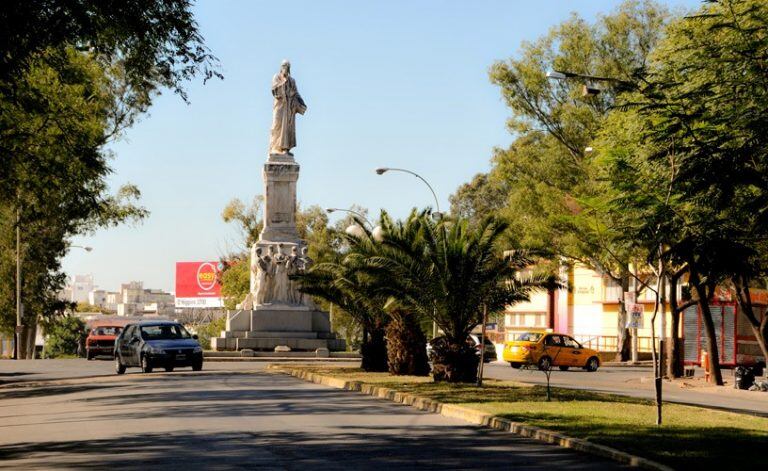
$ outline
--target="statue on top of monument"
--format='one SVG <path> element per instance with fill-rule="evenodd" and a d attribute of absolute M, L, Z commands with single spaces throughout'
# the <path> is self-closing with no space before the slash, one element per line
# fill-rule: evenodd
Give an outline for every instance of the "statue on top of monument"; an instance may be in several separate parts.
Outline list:
<path fill-rule="evenodd" d="M 307 108 L 305 103 L 298 92 L 295 81 L 290 75 L 290 61 L 283 60 L 280 71 L 272 78 L 272 93 L 274 98 L 273 109 L 273 120 L 270 137 L 269 154 L 291 154 L 290 149 L 296 146 L 296 137 L 295 118 L 296 112 L 303 115 Z"/>

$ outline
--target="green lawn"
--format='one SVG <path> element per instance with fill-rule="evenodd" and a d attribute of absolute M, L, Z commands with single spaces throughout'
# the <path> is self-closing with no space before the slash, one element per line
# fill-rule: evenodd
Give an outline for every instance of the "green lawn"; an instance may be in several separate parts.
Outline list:
<path fill-rule="evenodd" d="M 768 419 L 759 417 L 673 404 L 664 404 L 664 426 L 655 426 L 655 407 L 652 402 L 633 398 L 574 390 L 553 388 L 553 402 L 545 402 L 545 387 L 486 380 L 483 388 L 466 385 L 437 384 L 425 377 L 397 377 L 382 373 L 366 373 L 359 369 L 305 367 L 301 365 L 302 369 L 346 379 L 370 383 L 431 398 L 445 403 L 460 404 L 519 422 L 561 432 L 570 436 L 582 438 L 664 463 L 678 469 L 704 468 L 734 469 L 738 467 L 752 468 L 765 461 L 768 441 Z"/>

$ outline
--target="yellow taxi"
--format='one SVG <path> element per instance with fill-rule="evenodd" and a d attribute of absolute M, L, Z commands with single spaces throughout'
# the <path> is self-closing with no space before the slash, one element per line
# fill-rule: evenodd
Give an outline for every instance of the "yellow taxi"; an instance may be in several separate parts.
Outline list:
<path fill-rule="evenodd" d="M 564 334 L 549 332 L 532 331 L 521 334 L 517 340 L 506 342 L 503 351 L 503 360 L 509 362 L 513 368 L 519 368 L 525 365 L 535 365 L 542 370 L 548 370 L 555 366 L 564 371 L 572 367 L 578 367 L 590 372 L 596 371 L 600 365 L 600 359 L 597 351 L 583 346 L 571 337 Z"/>

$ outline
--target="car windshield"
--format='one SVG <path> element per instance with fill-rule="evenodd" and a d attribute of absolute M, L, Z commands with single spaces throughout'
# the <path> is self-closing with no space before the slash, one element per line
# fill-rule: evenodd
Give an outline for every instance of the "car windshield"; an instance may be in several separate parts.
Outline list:
<path fill-rule="evenodd" d="M 91 332 L 92 335 L 103 336 L 116 336 L 120 333 L 121 329 L 120 327 L 108 326 L 98 327 L 94 328 Z"/>
<path fill-rule="evenodd" d="M 529 332 L 525 332 L 518 337 L 518 340 L 521 341 L 538 342 L 538 341 L 542 336 L 542 334 L 540 333 Z"/>
<path fill-rule="evenodd" d="M 185 339 L 191 338 L 190 334 L 180 325 L 164 324 L 166 325 L 154 325 L 142 326 L 140 327 L 142 340 L 162 340 Z"/>

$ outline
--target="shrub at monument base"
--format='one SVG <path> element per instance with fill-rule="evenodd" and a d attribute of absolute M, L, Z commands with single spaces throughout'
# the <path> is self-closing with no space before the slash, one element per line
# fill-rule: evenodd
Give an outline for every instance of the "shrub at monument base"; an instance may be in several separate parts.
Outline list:
<path fill-rule="evenodd" d="M 226 317 L 222 317 L 198 328 L 197 333 L 199 342 L 203 349 L 207 350 L 211 349 L 211 337 L 217 337 L 226 327 Z"/>
<path fill-rule="evenodd" d="M 426 337 L 412 314 L 399 311 L 392 314 L 392 319 L 386 329 L 388 368 L 389 373 L 395 375 L 407 375 L 424 376 L 428 375 L 430 370 L 426 350 Z"/>
<path fill-rule="evenodd" d="M 78 346 L 83 342 L 86 335 L 85 328 L 85 323 L 77 317 L 67 316 L 53 319 L 45 327 L 46 340 L 45 343 L 45 358 L 56 358 L 64 356 L 78 355 Z"/>
<path fill-rule="evenodd" d="M 466 382 L 471 383 L 477 381 L 477 372 L 479 364 L 479 357 L 475 348 L 464 342 L 459 343 L 450 342 L 446 337 L 436 339 L 432 344 L 433 352 L 433 361 L 432 374 L 434 381 L 439 382 L 443 381 L 448 382 Z"/>

